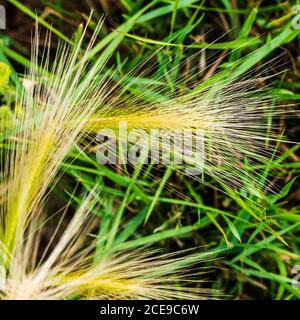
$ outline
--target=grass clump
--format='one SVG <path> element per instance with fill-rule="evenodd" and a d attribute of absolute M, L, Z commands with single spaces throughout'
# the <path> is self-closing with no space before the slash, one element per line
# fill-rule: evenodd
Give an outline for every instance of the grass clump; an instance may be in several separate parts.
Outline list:
<path fill-rule="evenodd" d="M 215 290 L 220 290 L 226 297 L 242 299 L 297 299 L 300 295 L 294 285 L 291 271 L 299 262 L 299 209 L 297 193 L 299 168 L 298 145 L 287 140 L 297 141 L 297 122 L 294 117 L 296 104 L 299 97 L 297 49 L 299 29 L 293 27 L 291 16 L 293 4 L 246 4 L 241 1 L 223 1 L 217 4 L 194 0 L 170 1 L 121 1 L 114 7 L 107 1 L 76 4 L 67 1 L 38 4 L 9 0 L 7 14 L 16 14 L 22 19 L 24 32 L 11 24 L 1 35 L 0 52 L 1 193 L 0 197 L 1 219 L 1 264 L 5 270 L 6 289 L 1 292 L 3 299 L 26 298 L 36 299 L 159 298 L 206 298 L 219 296 Z M 185 174 L 185 167 L 158 164 L 104 165 L 97 161 L 95 151 L 98 147 L 94 136 L 105 127 L 118 135 L 118 123 L 124 120 L 133 128 L 146 133 L 155 128 L 176 136 L 177 129 L 188 129 L 191 140 L 199 130 L 203 135 L 205 153 L 203 174 L 193 179 Z M 200 262 L 207 267 L 222 267 L 209 274 L 212 281 L 203 285 L 201 273 L 186 270 Z M 36 17 L 41 30 L 35 34 L 34 49 L 30 54 L 30 39 L 26 36 Z M 157 140 L 163 151 L 169 147 L 161 140 Z M 144 247 L 163 248 L 166 253 Z M 95 12 L 89 17 L 90 8 L 94 6 Z M 107 13 L 106 20 L 101 19 L 103 13 Z"/>

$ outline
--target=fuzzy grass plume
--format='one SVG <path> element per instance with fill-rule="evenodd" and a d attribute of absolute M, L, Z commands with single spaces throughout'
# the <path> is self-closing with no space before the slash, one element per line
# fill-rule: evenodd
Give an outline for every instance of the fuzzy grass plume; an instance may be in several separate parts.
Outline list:
<path fill-rule="evenodd" d="M 178 254 L 160 254 L 156 251 L 142 249 L 129 252 L 110 252 L 104 251 L 96 253 L 96 249 L 99 239 L 92 238 L 90 234 L 93 230 L 96 221 L 90 211 L 95 202 L 94 195 L 90 194 L 84 200 L 65 229 L 61 230 L 62 217 L 46 248 L 40 248 L 47 223 L 39 223 L 36 219 L 32 221 L 29 227 L 16 247 L 14 254 L 10 256 L 10 261 L 5 280 L 5 286 L 0 295 L 1 299 L 51 300 L 56 299 L 194 299 L 206 299 L 214 296 L 216 292 L 195 287 L 195 277 L 199 279 L 200 274 L 193 270 L 193 275 L 189 275 L 187 267 L 211 258 L 211 254 L 191 253 L 185 252 L 184 258 Z M 58 239 L 54 240 L 56 233 L 60 234 Z M 1 248 L 5 250 L 5 245 L 1 243 Z M 196 281 L 199 286 L 201 281 Z"/>
<path fill-rule="evenodd" d="M 8 136 L 7 151 L 2 153 L 2 165 L 1 176 L 2 186 L 8 190 L 4 200 L 1 204 L 1 220 L 3 228 L 1 239 L 9 251 L 13 252 L 15 244 L 18 240 L 18 234 L 27 226 L 27 220 L 39 210 L 47 192 L 49 185 L 53 182 L 62 162 L 73 146 L 82 128 L 97 106 L 109 94 L 109 90 L 103 90 L 107 85 L 105 75 L 96 81 L 97 75 L 103 70 L 103 64 L 95 64 L 88 70 L 87 56 L 91 49 L 102 23 L 100 23 L 87 49 L 82 54 L 81 47 L 84 33 L 75 36 L 76 45 L 72 48 L 62 44 L 57 50 L 55 62 L 50 67 L 49 54 L 51 38 L 47 38 L 48 44 L 42 55 L 43 70 L 38 66 L 39 52 L 39 35 L 38 30 L 35 35 L 31 66 L 26 80 L 32 83 L 16 102 L 21 106 L 21 113 L 16 117 L 12 132 L 2 133 Z M 74 123 L 67 127 L 66 123 Z"/>
<path fill-rule="evenodd" d="M 278 105 L 276 97 L 268 94 L 268 87 L 264 85 L 273 77 L 261 76 L 252 77 L 254 72 L 245 75 L 237 80 L 231 81 L 232 71 L 225 73 L 215 81 L 207 85 L 210 79 L 203 82 L 198 76 L 197 67 L 192 67 L 190 71 L 192 75 L 186 80 L 183 75 L 173 74 L 172 68 L 168 75 L 173 80 L 172 89 L 164 80 L 164 76 L 154 76 L 154 80 L 139 84 L 135 79 L 136 70 L 122 78 L 120 82 L 122 88 L 119 95 L 114 98 L 114 102 L 104 108 L 100 108 L 89 119 L 83 129 L 87 133 L 96 134 L 104 130 L 108 138 L 112 140 L 117 139 L 120 146 L 124 142 L 119 123 L 126 123 L 127 130 L 136 133 L 125 141 L 130 146 L 135 144 L 136 151 L 143 155 L 140 162 L 148 164 L 169 164 L 174 170 L 185 172 L 189 166 L 198 165 L 202 173 L 192 177 L 204 183 L 203 174 L 211 177 L 222 186 L 228 187 L 238 190 L 243 190 L 244 196 L 248 197 L 253 195 L 259 199 L 264 197 L 263 191 L 268 181 L 259 171 L 252 168 L 268 164 L 276 155 L 276 150 L 282 138 L 282 133 L 277 121 L 288 113 L 283 106 Z M 100 150 L 106 149 L 109 154 L 117 153 L 116 157 L 112 156 L 113 162 L 109 158 L 108 163 L 123 163 L 122 148 L 108 142 L 100 135 Z M 194 158 L 197 152 L 194 142 L 201 138 L 202 152 L 196 163 Z M 190 142 L 189 148 L 185 148 L 182 136 L 186 142 Z M 183 62 L 179 68 L 183 70 L 185 66 Z M 152 132 L 157 132 L 153 139 Z M 151 74 L 153 66 L 148 70 Z M 126 96 L 123 91 L 128 91 Z M 262 68 L 254 71 L 259 72 Z"/>

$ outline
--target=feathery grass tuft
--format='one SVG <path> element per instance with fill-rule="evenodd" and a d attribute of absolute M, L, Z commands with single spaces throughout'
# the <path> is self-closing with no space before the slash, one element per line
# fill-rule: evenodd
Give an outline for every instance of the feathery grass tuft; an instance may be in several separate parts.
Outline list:
<path fill-rule="evenodd" d="M 38 29 L 35 34 L 31 65 L 26 79 L 32 84 L 26 88 L 18 99 L 17 104 L 22 106 L 21 114 L 16 120 L 13 132 L 7 132 L 4 136 L 9 135 L 7 150 L 2 156 L 1 176 L 2 184 L 7 186 L 8 192 L 5 196 L 5 200 L 1 205 L 1 219 L 4 230 L 1 240 L 10 252 L 13 252 L 15 245 L 18 241 L 19 230 L 26 228 L 28 218 L 39 213 L 41 203 L 45 200 L 48 188 L 55 178 L 62 162 L 73 146 L 76 140 L 80 138 L 80 132 L 90 116 L 109 93 L 109 89 L 103 90 L 108 84 L 105 75 L 98 79 L 98 75 L 103 71 L 103 65 L 94 64 L 91 68 L 86 58 L 92 49 L 93 44 L 100 29 L 102 22 L 100 22 L 88 46 L 83 53 L 81 49 L 85 31 L 80 35 L 74 47 L 61 44 L 58 49 L 54 63 L 50 67 L 49 54 L 51 38 L 47 40 L 48 44 L 42 55 L 42 70 L 38 67 L 39 57 L 39 34 Z M 77 123 L 69 128 L 66 123 Z"/>
<path fill-rule="evenodd" d="M 26 233 L 19 235 L 19 242 L 10 258 L 10 262 L 7 272 L 5 287 L 1 294 L 1 299 L 31 299 L 35 300 L 74 299 L 202 299 L 217 296 L 217 292 L 201 288 L 200 273 L 196 269 L 188 271 L 191 267 L 212 258 L 212 253 L 197 253 L 179 252 L 172 254 L 160 254 L 156 251 L 141 248 L 134 251 L 123 251 L 115 252 L 103 251 L 95 257 L 95 251 L 99 239 L 92 238 L 90 233 L 94 230 L 96 219 L 90 212 L 97 199 L 91 193 L 84 200 L 65 229 L 61 230 L 62 217 L 46 248 L 41 248 L 47 227 L 47 222 L 40 224 L 36 218 L 31 221 Z M 1 248 L 6 246 L 1 242 Z"/>

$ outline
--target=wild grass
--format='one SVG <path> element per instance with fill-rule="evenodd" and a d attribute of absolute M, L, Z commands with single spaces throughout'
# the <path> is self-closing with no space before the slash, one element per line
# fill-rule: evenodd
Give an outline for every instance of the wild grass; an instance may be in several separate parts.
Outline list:
<path fill-rule="evenodd" d="M 297 139 L 297 120 L 289 119 L 283 124 L 283 111 L 294 110 L 299 96 L 297 48 L 300 29 L 292 28 L 290 14 L 293 3 L 247 6 L 241 1 L 222 1 L 217 4 L 197 0 L 137 2 L 121 0 L 114 9 L 105 0 L 88 23 L 87 35 L 83 36 L 82 26 L 78 28 L 75 37 L 70 37 L 72 27 L 87 19 L 91 3 L 80 14 L 67 9 L 68 3 L 46 1 L 38 10 L 38 21 L 42 29 L 52 32 L 52 47 L 56 42 L 55 35 L 74 50 L 62 45 L 58 47 L 59 64 L 53 66 L 55 55 L 51 47 L 49 61 L 44 33 L 38 36 L 45 51 L 36 51 L 31 62 L 29 50 L 21 48 L 22 41 L 6 30 L 1 36 L 0 50 L 1 68 L 1 146 L 5 161 L 2 165 L 0 205 L 2 217 L 2 262 L 7 268 L 8 298 L 19 297 L 20 289 L 32 298 L 98 298 L 118 297 L 123 298 L 157 297 L 171 298 L 211 296 L 211 292 L 201 291 L 201 283 L 192 289 L 190 284 L 181 283 L 177 290 L 175 277 L 181 278 L 181 270 L 206 257 L 205 251 L 213 251 L 220 259 L 204 262 L 208 268 L 217 267 L 209 276 L 213 281 L 204 284 L 205 288 L 220 289 L 226 297 L 242 299 L 298 299 L 300 294 L 293 284 L 292 268 L 299 263 L 299 208 L 297 192 L 299 168 L 298 145 L 284 142 Z M 211 149 L 207 170 L 199 179 L 191 179 L 177 168 L 161 166 L 105 166 L 98 163 L 87 133 L 96 132 L 108 123 L 113 128 L 120 118 L 126 118 L 132 127 L 148 130 L 163 127 L 172 131 L 174 127 L 197 127 L 208 132 L 206 143 Z M 32 27 L 36 15 L 33 8 L 25 2 L 9 0 L 12 8 L 29 16 L 23 19 Z M 189 248 L 201 246 L 198 253 L 188 253 L 188 260 L 177 258 L 176 251 Z M 174 253 L 170 257 L 153 252 L 141 253 L 142 248 L 150 246 Z M 69 222 L 51 239 L 56 229 L 52 214 Z M 87 195 L 97 193 L 97 205 L 89 204 L 83 215 L 80 208 L 86 206 Z M 96 25 L 102 14 L 99 9 L 108 14 L 100 31 Z M 45 257 L 28 257 L 29 252 L 44 251 Z M 145 278 L 143 264 L 148 267 L 153 277 Z M 30 94 L 21 97 L 22 86 L 27 86 Z M 98 257 L 102 251 L 97 269 L 92 257 Z M 75 258 L 82 251 L 82 266 Z M 226 147 L 231 140 L 235 141 L 233 150 Z M 40 245 L 42 240 L 50 243 L 48 249 Z M 124 278 L 119 275 L 128 269 L 132 270 Z M 37 285 L 28 287 L 28 281 L 33 281 Z M 47 90 L 45 78 L 52 84 Z M 91 281 L 100 285 L 95 287 L 88 285 Z M 160 292 L 156 290 L 159 284 L 164 285 Z M 134 291 L 129 278 L 135 281 Z M 61 104 L 69 106 L 62 112 Z M 65 215 L 60 209 L 67 205 Z M 251 107 L 244 109 L 245 100 Z M 215 167 L 221 161 L 225 167 Z M 7 136 L 15 137 L 7 143 Z M 29 76 L 23 71 L 29 68 Z M 80 78 L 87 73 L 87 79 Z"/>
<path fill-rule="evenodd" d="M 50 67 L 50 51 L 51 38 L 47 39 L 48 45 L 42 54 L 41 63 L 42 68 L 38 65 L 39 49 L 39 34 L 37 25 L 32 53 L 31 67 L 26 78 L 31 85 L 21 91 L 15 102 L 21 106 L 20 115 L 14 114 L 12 123 L 2 116 L 2 133 L 5 146 L 1 152 L 1 190 L 2 188 L 0 241 L 1 253 L 1 270 L 5 269 L 1 297 L 5 299 L 105 299 L 125 298 L 137 299 L 144 298 L 161 299 L 182 298 L 197 299 L 212 296 L 213 291 L 181 285 L 195 281 L 200 285 L 199 276 L 192 280 L 195 273 L 185 275 L 184 269 L 199 263 L 205 255 L 197 252 L 180 257 L 179 253 L 154 256 L 155 251 L 146 252 L 142 249 L 131 251 L 113 249 L 112 242 L 119 229 L 118 225 L 90 242 L 90 234 L 94 232 L 96 218 L 92 213 L 101 203 L 99 190 L 95 187 L 86 195 L 63 231 L 55 229 L 47 245 L 43 247 L 44 226 L 39 224 L 49 195 L 62 174 L 59 170 L 63 162 L 76 143 L 83 139 L 81 133 L 98 108 L 106 110 L 105 101 L 112 95 L 115 100 L 115 85 L 111 84 L 101 62 L 88 65 L 88 58 L 103 23 L 100 20 L 88 45 L 81 56 L 82 44 L 89 21 L 83 30 L 80 26 L 74 37 L 74 42 L 72 46 L 59 45 L 52 65 Z M 104 241 L 105 247 L 99 247 Z M 63 222 L 65 214 L 61 214 Z"/>

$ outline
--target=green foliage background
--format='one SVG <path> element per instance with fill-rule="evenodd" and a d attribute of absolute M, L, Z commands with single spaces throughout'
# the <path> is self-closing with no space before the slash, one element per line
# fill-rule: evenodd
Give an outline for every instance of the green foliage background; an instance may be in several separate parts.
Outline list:
<path fill-rule="evenodd" d="M 121 230 L 112 240 L 114 246 L 122 248 L 134 248 L 143 244 L 166 248 L 171 251 L 198 246 L 200 251 L 222 249 L 216 260 L 208 262 L 206 266 L 211 272 L 207 276 L 211 281 L 206 285 L 223 290 L 227 299 L 299 299 L 300 290 L 293 286 L 293 266 L 300 264 L 299 251 L 300 247 L 299 180 L 300 164 L 298 139 L 299 123 L 297 116 L 285 122 L 285 134 L 293 143 L 278 144 L 279 157 L 255 169 L 277 187 L 277 195 L 268 194 L 269 184 L 259 191 L 264 193 L 269 201 L 259 202 L 252 194 L 242 198 L 236 190 L 220 185 L 206 177 L 204 179 L 219 189 L 210 188 L 199 182 L 162 167 L 158 170 L 152 166 L 122 172 L 113 167 L 105 167 L 98 164 L 93 154 L 81 154 L 72 165 L 68 164 L 65 174 L 55 189 L 55 194 L 50 200 L 52 206 L 65 202 L 77 182 L 79 194 L 99 183 L 104 186 L 102 190 L 103 210 L 94 213 L 102 217 L 99 235 L 109 232 L 112 226 L 118 226 Z M 292 8 L 298 1 L 253 1 L 225 0 L 217 1 L 179 0 L 151 1 L 139 0 L 31 1 L 8 0 L 5 5 L 7 10 L 7 29 L 0 33 L 0 60 L 10 66 L 11 71 L 9 83 L 2 81 L 7 75 L 0 70 L 1 118 L 9 116 L 7 106 L 14 106 L 14 95 L 24 71 L 29 66 L 31 33 L 36 13 L 42 28 L 41 35 L 42 39 L 47 29 L 53 32 L 53 48 L 57 45 L 58 38 L 71 43 L 70 36 L 80 22 L 85 22 L 91 9 L 95 10 L 90 28 L 105 14 L 106 18 L 102 32 L 91 59 L 105 59 L 111 55 L 110 65 L 121 76 L 139 65 L 152 53 L 158 75 L 163 76 L 171 91 L 175 80 L 169 74 L 169 70 L 179 70 L 179 63 L 206 48 L 199 56 L 199 77 L 209 77 L 204 86 L 212 85 L 229 72 L 232 80 L 253 70 L 263 70 L 266 75 L 276 75 L 272 80 L 272 93 L 285 104 L 294 104 L 293 108 L 297 108 L 300 84 L 299 71 L 300 67 L 299 44 L 300 28 L 295 28 L 298 18 Z M 137 76 L 135 83 L 131 86 L 131 93 L 137 95 L 142 93 L 144 81 L 151 81 Z M 200 68 L 204 61 L 209 61 L 211 67 L 204 71 Z M 73 196 L 75 206 L 81 197 Z M 274 63 L 264 64 L 275 58 Z M 154 180 L 149 173 L 159 178 Z"/>

